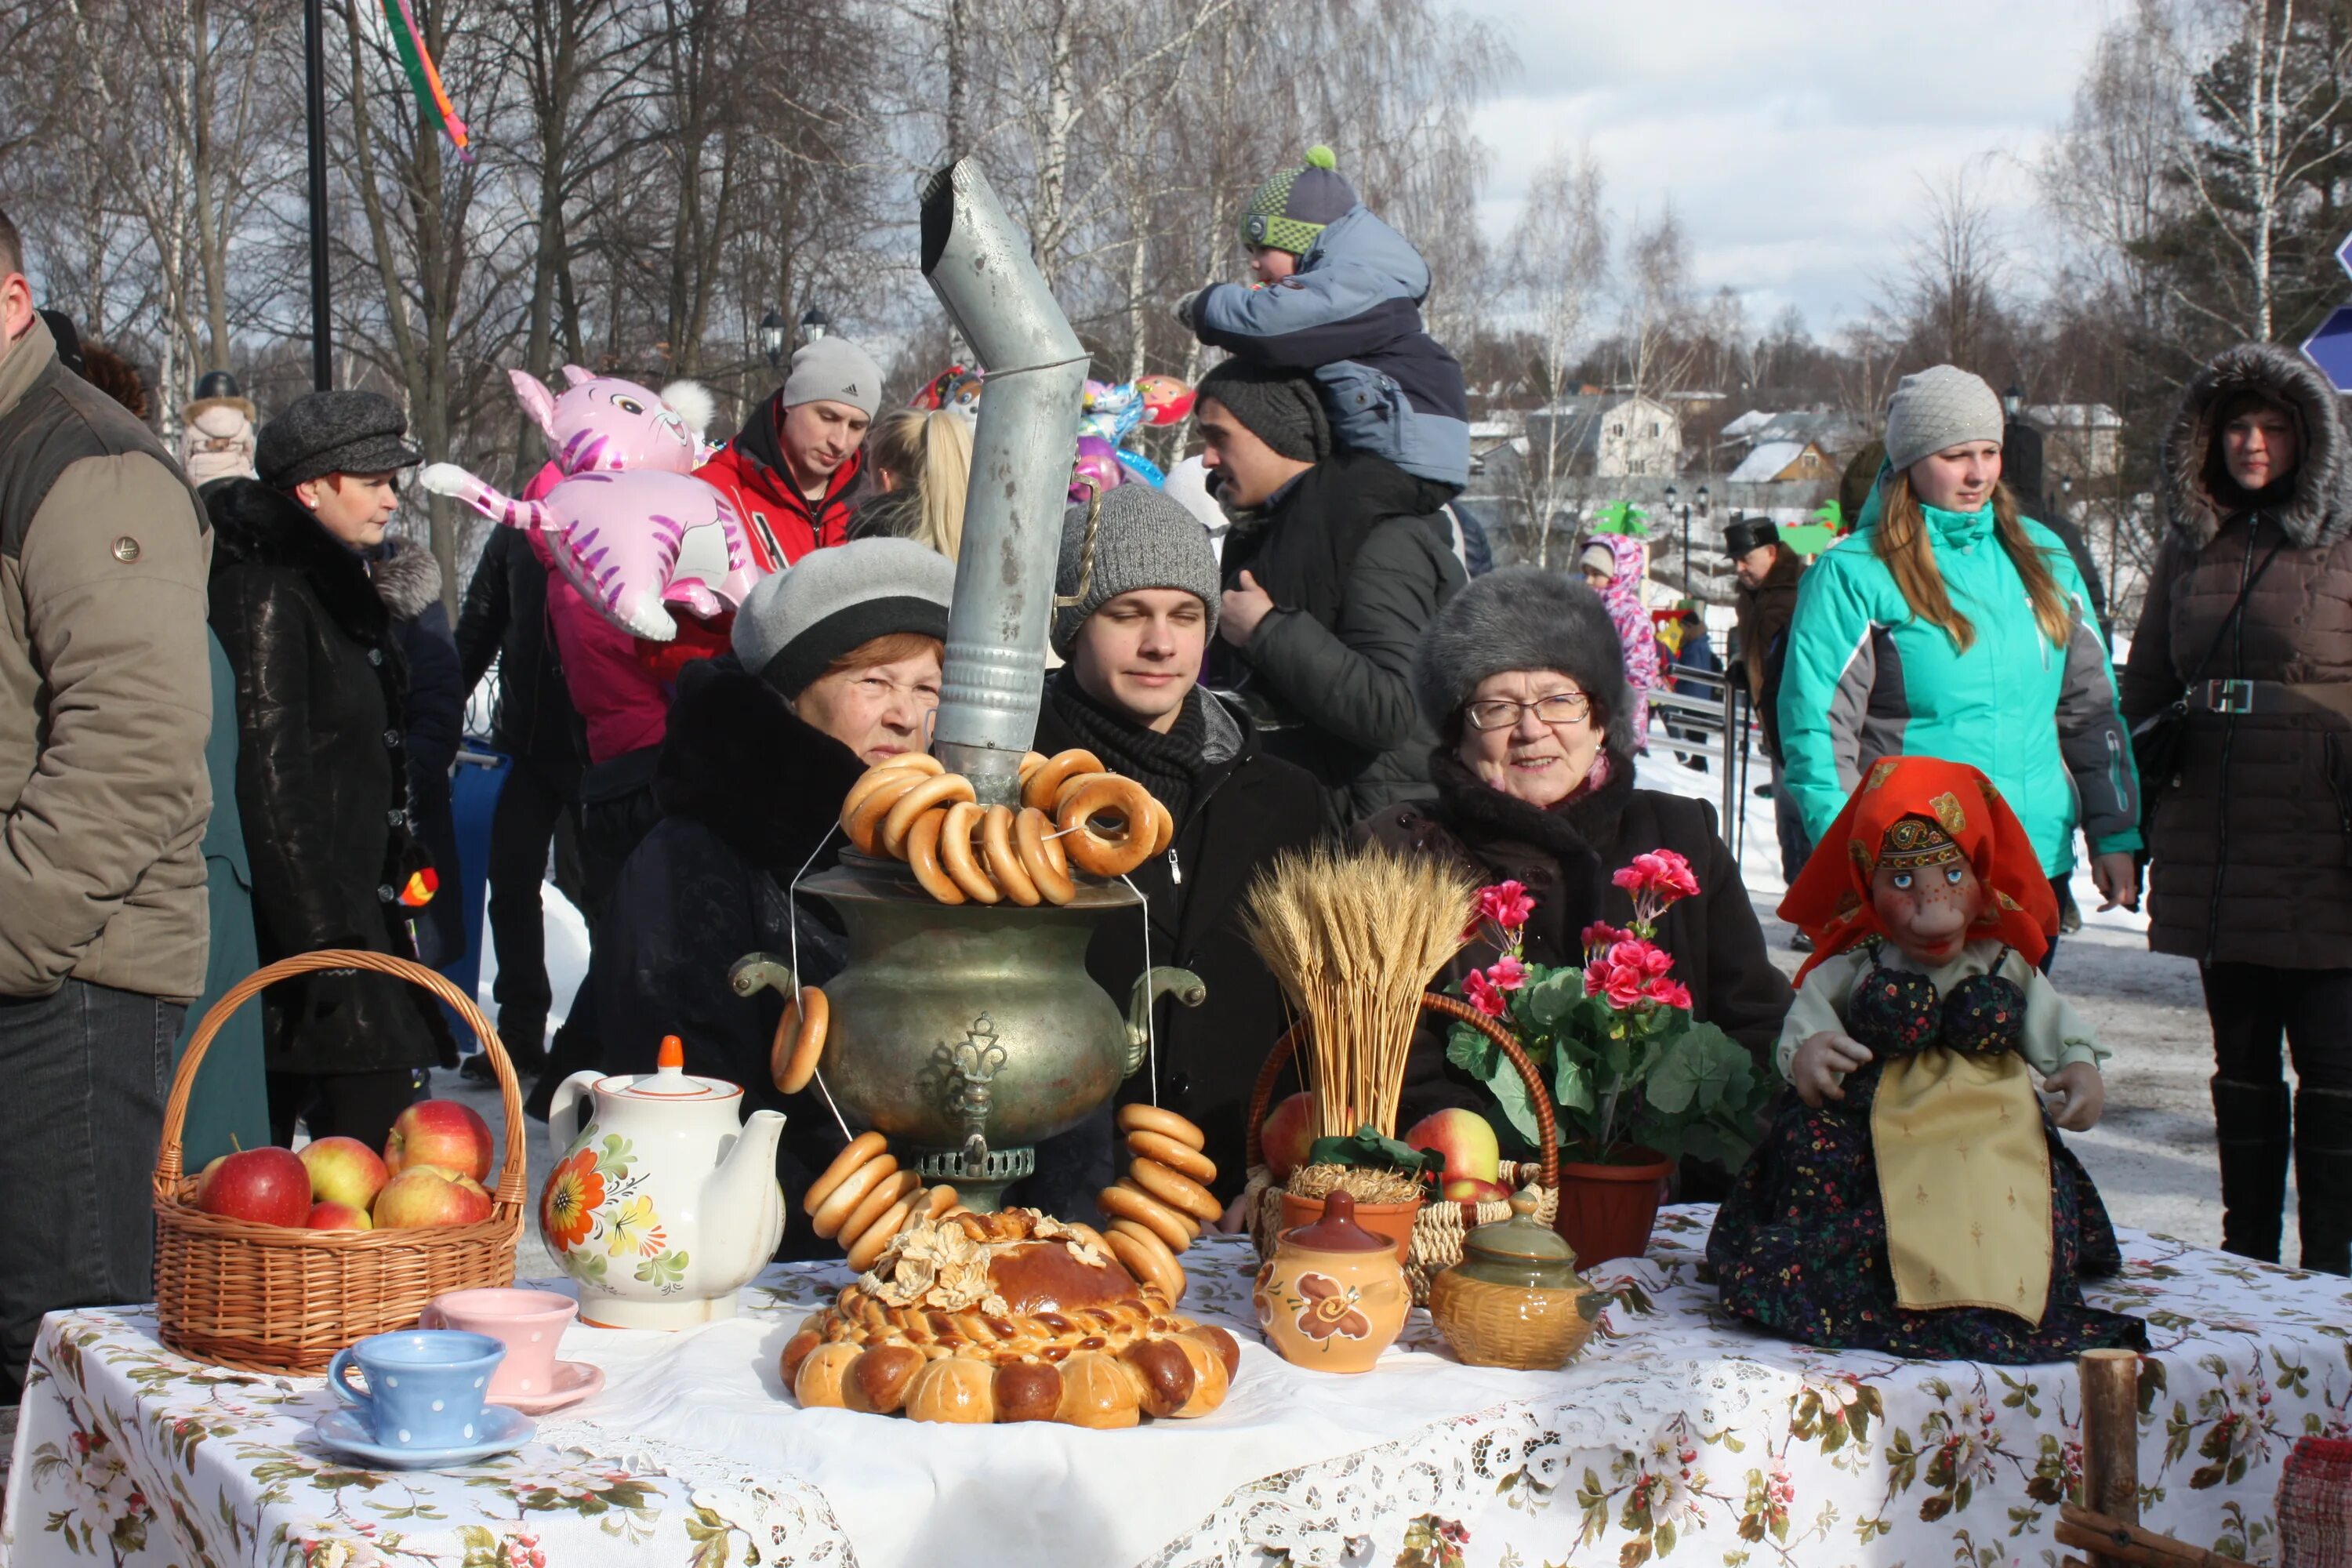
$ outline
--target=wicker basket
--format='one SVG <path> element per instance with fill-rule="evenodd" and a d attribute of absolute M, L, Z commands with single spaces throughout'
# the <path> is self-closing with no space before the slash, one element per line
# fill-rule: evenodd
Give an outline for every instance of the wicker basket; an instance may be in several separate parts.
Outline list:
<path fill-rule="evenodd" d="M 366 952 L 326 950 L 290 957 L 265 967 L 229 990 L 202 1019 L 179 1066 L 167 1104 L 152 1189 L 155 1221 L 155 1282 L 161 1338 L 175 1351 L 207 1363 L 246 1371 L 320 1373 L 335 1352 L 367 1335 L 414 1326 L 427 1300 L 448 1290 L 509 1285 L 528 1199 L 524 1124 L 519 1084 L 497 1033 L 472 1000 L 438 973 L 406 960 Z M 184 1173 L 181 1136 L 197 1071 L 214 1038 L 234 1011 L 275 982 L 315 972 L 352 969 L 374 971 L 423 987 L 456 1010 L 480 1041 L 497 1076 L 505 1110 L 504 1155 L 489 1219 L 466 1226 L 360 1231 L 312 1231 L 251 1223 L 204 1213 L 192 1205 L 194 1181 Z"/>
<path fill-rule="evenodd" d="M 1559 1185 L 1557 1129 L 1549 1088 L 1517 1042 L 1486 1016 L 1455 998 L 1425 992 L 1421 1000 L 1423 1009 L 1471 1026 L 1493 1041 L 1527 1083 L 1543 1152 L 1537 1163 L 1503 1163 L 1497 1172 L 1504 1184 L 1516 1188 L 1533 1182 L 1538 1201 L 1535 1217 L 1549 1226 L 1557 1213 Z M 1281 1186 L 1273 1181 L 1265 1163 L 1260 1133 L 1283 1069 L 1290 1061 L 1306 1022 L 1303 1018 L 1276 1042 L 1255 1084 L 1245 1126 L 1244 1220 L 1261 1260 L 1271 1255 L 1281 1231 Z M 1465 1237 L 1469 1229 L 1511 1217 L 1507 1201 L 1476 1203 L 1440 1201 L 1424 1204 L 1416 1220 L 1404 1269 L 1416 1304 L 1425 1304 L 1431 1280 L 1462 1259 Z"/>

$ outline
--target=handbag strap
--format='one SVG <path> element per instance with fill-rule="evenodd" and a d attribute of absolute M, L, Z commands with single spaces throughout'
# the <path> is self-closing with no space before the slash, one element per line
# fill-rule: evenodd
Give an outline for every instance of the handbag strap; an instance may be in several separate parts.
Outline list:
<path fill-rule="evenodd" d="M 2284 546 L 2285 540 L 2283 534 L 2241 588 L 2231 607 L 2195 669 L 2183 683 L 2181 700 L 2185 701 L 2187 693 L 2203 679 L 2222 643 L 2241 618 L 2247 600 Z"/>

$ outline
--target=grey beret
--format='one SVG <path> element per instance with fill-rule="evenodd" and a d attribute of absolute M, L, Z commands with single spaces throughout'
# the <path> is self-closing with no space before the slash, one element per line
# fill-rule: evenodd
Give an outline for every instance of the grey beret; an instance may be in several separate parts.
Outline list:
<path fill-rule="evenodd" d="M 1160 588 L 1181 590 L 1197 595 L 1206 607 L 1208 633 L 1213 637 L 1221 601 L 1218 564 L 1205 529 L 1181 503 L 1148 483 L 1126 482 L 1102 492 L 1091 574 L 1084 571 L 1083 552 L 1088 508 L 1074 506 L 1066 512 L 1055 591 L 1061 596 L 1078 595 L 1083 576 L 1086 588 L 1077 604 L 1057 609 L 1050 640 L 1054 649 L 1066 659 L 1084 621 L 1106 602 L 1132 590 Z"/>
<path fill-rule="evenodd" d="M 793 353 L 778 406 L 787 408 L 815 401 L 833 401 L 856 407 L 871 418 L 878 409 L 884 378 L 879 365 L 865 350 L 843 338 L 824 337 L 807 343 Z"/>
<path fill-rule="evenodd" d="M 954 562 L 925 546 L 901 538 L 871 538 L 814 551 L 782 572 L 761 578 L 735 614 L 730 646 L 742 665 L 789 699 L 794 699 L 838 658 L 879 637 L 905 632 L 946 638 L 955 574 Z"/>
<path fill-rule="evenodd" d="M 1903 377 L 1889 403 L 1885 443 L 1887 462 L 1898 472 L 1925 458 L 1962 443 L 1989 440 L 1997 444 L 2003 441 L 2005 416 L 1999 396 L 1982 378 L 1947 363 Z"/>
<path fill-rule="evenodd" d="M 267 485 L 282 490 L 333 472 L 363 475 L 392 473 L 422 462 L 422 454 L 405 440 L 406 421 L 398 405 L 376 393 L 350 390 L 331 390 L 306 395 L 259 428 L 255 457 L 257 476 Z"/>
<path fill-rule="evenodd" d="M 1607 745 L 1625 758 L 1633 754 L 1633 702 L 1619 635 L 1600 595 L 1583 583 L 1529 566 L 1496 570 L 1472 581 L 1441 609 L 1418 650 L 1414 671 L 1415 690 L 1423 716 L 1441 733 L 1451 732 L 1453 720 L 1482 679 L 1507 670 L 1553 670 L 1570 677 L 1607 711 Z"/>

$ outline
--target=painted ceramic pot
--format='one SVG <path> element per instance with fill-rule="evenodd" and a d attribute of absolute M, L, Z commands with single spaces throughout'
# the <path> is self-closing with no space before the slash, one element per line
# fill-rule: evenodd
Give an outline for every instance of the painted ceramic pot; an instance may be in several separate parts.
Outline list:
<path fill-rule="evenodd" d="M 1335 1373 L 1369 1371 L 1399 1334 L 1412 1305 L 1403 1270 L 1391 1240 L 1364 1228 L 1353 1218 L 1353 1196 L 1340 1190 L 1325 1198 L 1319 1222 L 1286 1232 L 1257 1274 L 1252 1300 L 1262 1329 L 1271 1347 L 1294 1364 Z"/>

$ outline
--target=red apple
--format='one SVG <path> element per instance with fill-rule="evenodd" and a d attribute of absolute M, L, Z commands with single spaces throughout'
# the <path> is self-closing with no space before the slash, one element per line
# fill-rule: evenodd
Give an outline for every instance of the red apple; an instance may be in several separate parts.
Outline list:
<path fill-rule="evenodd" d="M 192 1200 L 201 1208 L 205 1187 L 228 1156 L 219 1155 L 211 1160 L 196 1175 Z"/>
<path fill-rule="evenodd" d="M 1445 1155 L 1445 1179 L 1449 1183 L 1465 1177 L 1493 1184 L 1498 1173 L 1499 1145 L 1492 1126 L 1475 1112 L 1463 1108 L 1450 1108 L 1436 1112 L 1418 1122 L 1405 1134 L 1404 1142 L 1414 1150 L 1441 1150 Z"/>
<path fill-rule="evenodd" d="M 486 1121 L 468 1106 L 455 1100 L 433 1100 L 412 1104 L 396 1120 L 384 1149 L 384 1164 L 393 1177 L 415 1166 L 434 1165 L 482 1181 L 489 1174 L 494 1155 L 491 1134 Z"/>
<path fill-rule="evenodd" d="M 1312 1091 L 1300 1091 L 1281 1101 L 1268 1116 L 1261 1130 L 1262 1146 L 1271 1177 L 1277 1183 L 1286 1182 L 1291 1173 L 1307 1162 L 1309 1150 L 1316 1139 L 1316 1100 Z"/>
<path fill-rule="evenodd" d="M 374 1228 L 370 1216 L 364 1210 L 339 1202 L 320 1202 L 312 1206 L 307 1223 L 307 1228 L 320 1230 L 363 1230 Z"/>
<path fill-rule="evenodd" d="M 415 1228 L 473 1224 L 489 1218 L 493 1203 L 487 1190 L 472 1177 L 432 1165 L 413 1165 L 393 1177 L 377 1196 L 372 1215 L 375 1228 Z"/>
<path fill-rule="evenodd" d="M 299 1157 L 310 1173 L 314 1201 L 365 1212 L 390 1176 L 384 1161 L 372 1149 L 355 1138 L 334 1136 L 311 1142 L 299 1152 Z"/>
<path fill-rule="evenodd" d="M 1511 1194 L 1509 1188 L 1499 1183 L 1466 1177 L 1447 1180 L 1442 1188 L 1441 1196 L 1444 1201 L 1475 1203 L 1496 1202 L 1507 1202 Z"/>
<path fill-rule="evenodd" d="M 293 1152 L 274 1146 L 234 1152 L 207 1166 L 197 1198 L 197 1206 L 205 1212 L 244 1221 L 299 1228 L 306 1224 L 311 1203 L 309 1173 Z"/>

